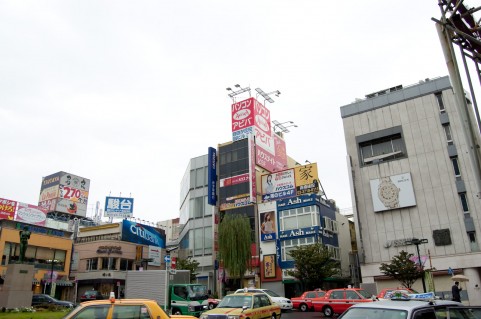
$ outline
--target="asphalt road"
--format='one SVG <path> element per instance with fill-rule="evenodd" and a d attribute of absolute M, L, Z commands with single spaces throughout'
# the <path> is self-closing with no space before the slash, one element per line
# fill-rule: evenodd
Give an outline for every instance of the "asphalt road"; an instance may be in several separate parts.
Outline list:
<path fill-rule="evenodd" d="M 281 319 L 321 319 L 321 318 L 325 319 L 327 318 L 322 316 L 321 312 L 302 312 L 295 310 L 288 312 L 282 312 Z"/>

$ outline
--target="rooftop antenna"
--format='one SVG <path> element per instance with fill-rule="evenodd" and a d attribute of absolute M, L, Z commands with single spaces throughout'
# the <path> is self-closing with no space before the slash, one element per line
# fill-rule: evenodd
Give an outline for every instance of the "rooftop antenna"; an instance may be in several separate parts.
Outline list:
<path fill-rule="evenodd" d="M 269 95 L 273 94 L 277 97 L 280 97 L 278 96 L 282 93 L 278 90 L 272 91 L 273 92 L 265 93 L 262 89 L 258 88 L 254 89 L 258 92 L 256 96 L 256 99 L 260 94 L 264 99 L 264 104 L 266 100 L 267 101 L 271 103 L 274 103 L 274 101 Z"/>
<path fill-rule="evenodd" d="M 239 84 L 235 84 L 235 89 L 230 88 L 232 87 L 227 87 L 226 90 L 231 92 L 228 95 L 233 101 L 235 104 L 235 96 L 245 92 L 249 92 L 249 97 L 251 96 L 250 91 L 251 90 L 248 86 L 244 88 L 242 88 Z"/>
<path fill-rule="evenodd" d="M 291 132 L 287 129 L 290 127 L 298 127 L 293 121 L 289 121 L 283 122 L 281 123 L 276 120 L 273 120 L 272 123 L 274 124 L 273 127 L 274 133 L 278 133 L 280 132 L 284 133 L 288 133 Z"/>

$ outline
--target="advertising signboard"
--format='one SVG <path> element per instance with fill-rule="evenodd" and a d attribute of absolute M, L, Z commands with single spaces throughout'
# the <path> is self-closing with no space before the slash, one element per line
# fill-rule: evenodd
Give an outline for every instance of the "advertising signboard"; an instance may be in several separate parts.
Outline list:
<path fill-rule="evenodd" d="M 74 202 L 70 200 L 66 199 L 59 199 L 57 202 L 56 207 L 56 211 L 65 213 L 78 215 L 85 216 L 84 211 L 85 213 L 87 209 L 87 205 L 79 202 Z"/>
<path fill-rule="evenodd" d="M 278 200 L 295 196 L 296 192 L 295 178 L 294 169 L 289 169 L 283 171 L 271 174 L 261 176 L 262 182 L 262 200 L 267 201 Z"/>
<path fill-rule="evenodd" d="M 383 178 L 370 180 L 371 195 L 375 212 L 401 208 L 406 207 L 415 206 L 416 202 L 414 194 L 413 185 L 410 172 L 402 174 L 384 177 Z"/>
<path fill-rule="evenodd" d="M 231 191 L 234 195 L 225 197 L 221 199 L 220 210 L 226 210 L 249 205 L 253 203 L 251 203 L 250 179 L 249 172 L 244 174 L 238 175 L 226 178 L 220 180 L 219 185 L 220 183 L 221 193 L 222 193 L 224 189 L 233 187 L 237 186 L 236 189 L 238 191 Z"/>
<path fill-rule="evenodd" d="M 271 241 L 276 240 L 276 222 L 275 211 L 267 211 L 265 212 L 261 212 L 260 214 L 261 228 L 261 241 Z"/>
<path fill-rule="evenodd" d="M 51 212 L 56 210 L 57 200 L 57 198 L 53 198 L 55 199 L 50 199 L 42 201 L 38 203 L 38 206 L 42 208 L 48 212 Z"/>
<path fill-rule="evenodd" d="M 148 261 L 148 265 L 155 266 L 160 266 L 161 264 L 161 249 L 158 247 L 149 245 L 148 249 L 149 249 L 148 253 L 148 257 L 149 259 L 153 259 L 153 261 L 149 262 Z"/>
<path fill-rule="evenodd" d="M 90 182 L 90 180 L 85 178 L 81 177 L 68 173 L 63 172 L 63 173 L 60 179 L 60 184 L 66 186 L 77 189 L 87 191 L 89 190 Z"/>
<path fill-rule="evenodd" d="M 45 226 L 46 222 L 46 218 L 47 212 L 40 207 L 24 203 L 19 202 L 16 216 L 15 220 L 39 226 Z"/>
<path fill-rule="evenodd" d="M 58 172 L 42 178 L 41 191 L 42 191 L 53 186 L 58 186 L 60 183 L 60 178 L 63 172 Z"/>
<path fill-rule="evenodd" d="M 105 217 L 112 217 L 119 218 L 132 217 L 133 215 L 133 208 L 134 200 L 133 198 L 113 197 L 106 197 L 105 208 Z"/>
<path fill-rule="evenodd" d="M 217 163 L 217 151 L 215 148 L 209 147 L 208 150 L 208 204 L 212 205 L 216 205 L 217 203 L 216 183 L 217 181 L 217 171 L 216 167 Z"/>
<path fill-rule="evenodd" d="M 165 248 L 165 236 L 163 236 L 153 227 L 133 222 L 126 220 L 122 220 L 122 233 L 121 240 L 133 243 L 144 245 L 149 245 L 158 247 Z"/>
<path fill-rule="evenodd" d="M 4 219 L 13 220 L 14 218 L 17 205 L 17 202 L 11 200 L 0 198 L 0 219 Z"/>
<path fill-rule="evenodd" d="M 252 135 L 251 134 L 248 138 L 248 148 L 249 170 L 249 179 L 250 187 L 249 185 L 250 193 L 250 202 L 252 203 L 256 203 L 257 201 L 256 177 L 256 171 L 255 166 L 256 168 L 255 159 L 255 144 L 254 139 Z"/>
<path fill-rule="evenodd" d="M 248 99 L 232 104 L 231 108 L 232 122 L 232 132 L 240 131 L 253 126 L 255 117 L 254 112 L 254 105 L 256 101 L 254 98 L 248 98 Z"/>
<path fill-rule="evenodd" d="M 265 201 L 281 200 L 287 198 L 299 196 L 305 194 L 315 193 L 319 192 L 319 187 L 317 165 L 318 164 L 314 163 L 308 165 L 300 166 L 274 173 L 261 176 L 262 182 L 262 200 Z"/>

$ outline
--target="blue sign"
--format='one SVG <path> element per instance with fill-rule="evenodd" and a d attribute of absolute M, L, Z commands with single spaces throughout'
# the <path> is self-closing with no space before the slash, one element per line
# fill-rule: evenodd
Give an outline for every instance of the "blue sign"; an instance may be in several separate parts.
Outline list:
<path fill-rule="evenodd" d="M 271 241 L 276 240 L 276 233 L 274 232 L 275 233 L 261 234 L 261 241 Z"/>
<path fill-rule="evenodd" d="M 116 215 L 120 214 L 124 214 L 124 216 L 120 215 L 111 217 L 128 217 L 132 216 L 133 212 L 133 208 L 134 200 L 133 198 L 111 197 L 106 197 L 105 208 L 105 212 L 106 216 L 110 217 L 109 214 Z"/>
<path fill-rule="evenodd" d="M 122 241 L 125 241 L 139 244 L 146 245 L 156 246 L 161 248 L 165 248 L 165 236 L 163 236 L 153 227 L 133 222 L 126 220 L 122 220 Z"/>
<path fill-rule="evenodd" d="M 164 259 L 165 263 L 170 263 L 171 262 L 171 258 L 170 255 L 165 255 Z"/>
<path fill-rule="evenodd" d="M 217 203 L 216 185 L 217 181 L 217 174 L 216 170 L 217 156 L 216 149 L 209 147 L 208 150 L 208 204 L 212 205 L 216 205 Z"/>
<path fill-rule="evenodd" d="M 279 239 L 285 239 L 299 237 L 313 236 L 319 233 L 319 227 L 317 226 L 311 226 L 313 227 L 302 228 L 284 231 L 280 231 L 279 234 Z"/>

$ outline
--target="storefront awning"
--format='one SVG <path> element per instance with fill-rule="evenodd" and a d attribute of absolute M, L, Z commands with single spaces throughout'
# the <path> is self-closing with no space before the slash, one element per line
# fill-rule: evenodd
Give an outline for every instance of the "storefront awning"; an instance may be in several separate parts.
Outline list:
<path fill-rule="evenodd" d="M 74 283 L 72 281 L 64 280 L 57 280 L 53 282 L 57 285 L 55 286 L 73 286 Z M 43 280 L 43 282 L 45 285 L 49 285 L 50 284 L 50 280 L 46 281 L 47 280 Z"/>

